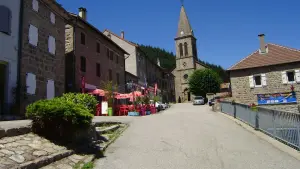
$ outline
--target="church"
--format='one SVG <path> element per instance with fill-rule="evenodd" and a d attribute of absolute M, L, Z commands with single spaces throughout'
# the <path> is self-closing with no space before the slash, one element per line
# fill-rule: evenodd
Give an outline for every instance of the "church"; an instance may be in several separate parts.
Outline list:
<path fill-rule="evenodd" d="M 205 65 L 201 64 L 198 60 L 196 40 L 195 36 L 184 7 L 182 4 L 181 8 L 177 34 L 175 39 L 176 51 L 176 67 L 173 71 L 175 78 L 175 94 L 177 102 L 189 102 L 193 100 L 193 96 L 189 91 L 188 80 L 190 75 L 196 70 L 201 69 L 206 69 Z"/>

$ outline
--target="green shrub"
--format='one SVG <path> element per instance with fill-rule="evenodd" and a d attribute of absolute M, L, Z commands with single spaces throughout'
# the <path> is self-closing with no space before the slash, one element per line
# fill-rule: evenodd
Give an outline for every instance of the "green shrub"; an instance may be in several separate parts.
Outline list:
<path fill-rule="evenodd" d="M 87 108 L 90 112 L 90 113 L 94 114 L 96 110 L 96 106 L 98 102 L 97 101 L 94 96 L 89 94 L 75 93 L 67 93 L 62 96 L 62 99 L 65 99 L 66 101 L 70 101 L 76 104 L 79 104 Z"/>
<path fill-rule="evenodd" d="M 51 100 L 41 100 L 27 106 L 26 111 L 26 117 L 32 119 L 32 127 L 33 131 L 50 139 L 65 142 L 71 142 L 74 137 L 79 130 L 88 129 L 92 121 L 93 116 L 88 109 L 80 104 L 76 104 L 72 101 L 68 101 L 64 98 L 55 98 Z"/>

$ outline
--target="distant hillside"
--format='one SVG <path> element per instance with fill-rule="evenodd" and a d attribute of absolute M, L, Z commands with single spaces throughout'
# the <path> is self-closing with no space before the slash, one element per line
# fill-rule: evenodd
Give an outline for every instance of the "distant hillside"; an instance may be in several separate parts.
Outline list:
<path fill-rule="evenodd" d="M 169 69 L 175 68 L 176 66 L 176 62 L 174 53 L 166 51 L 167 50 L 156 47 L 141 45 L 139 43 L 139 46 L 143 52 L 145 52 L 150 59 L 156 62 L 157 62 L 157 58 L 159 58 L 161 66 L 161 67 Z"/>
<path fill-rule="evenodd" d="M 159 58 L 161 65 L 161 67 L 168 69 L 170 69 L 170 70 L 176 67 L 176 57 L 174 53 L 173 52 L 169 52 L 164 49 L 158 47 L 154 47 L 149 45 L 141 45 L 139 44 L 140 49 L 147 54 L 148 57 L 152 60 L 156 62 L 157 60 L 157 58 Z M 225 82 L 229 82 L 229 78 L 228 75 L 223 68 L 219 65 L 211 64 L 207 62 L 203 61 L 202 61 L 198 59 L 198 61 L 217 72 L 223 80 Z"/>

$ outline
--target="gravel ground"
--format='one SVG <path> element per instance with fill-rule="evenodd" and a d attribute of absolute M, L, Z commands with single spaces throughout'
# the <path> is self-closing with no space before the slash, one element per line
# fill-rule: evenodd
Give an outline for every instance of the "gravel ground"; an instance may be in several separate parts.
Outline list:
<path fill-rule="evenodd" d="M 229 119 L 216 112 L 212 112 L 208 106 L 194 106 L 190 104 L 177 104 L 160 114 L 145 117 L 131 118 L 125 117 L 130 123 L 130 127 L 123 133 L 121 137 L 106 150 L 105 158 L 100 159 L 95 162 L 96 169 L 298 169 L 300 165 L 300 161 L 279 150 L 257 136 L 249 132 Z"/>

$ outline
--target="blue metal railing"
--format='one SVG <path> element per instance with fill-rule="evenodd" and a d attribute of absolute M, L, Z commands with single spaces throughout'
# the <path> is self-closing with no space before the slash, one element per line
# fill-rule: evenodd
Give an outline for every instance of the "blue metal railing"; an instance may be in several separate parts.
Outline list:
<path fill-rule="evenodd" d="M 300 150 L 300 114 L 293 113 L 263 108 L 258 107 L 256 111 L 252 111 L 250 107 L 247 105 L 236 103 L 233 104 L 229 102 L 221 102 L 220 104 L 221 108 L 221 112 L 227 114 L 236 118 L 242 121 L 272 137 L 296 149 Z"/>

